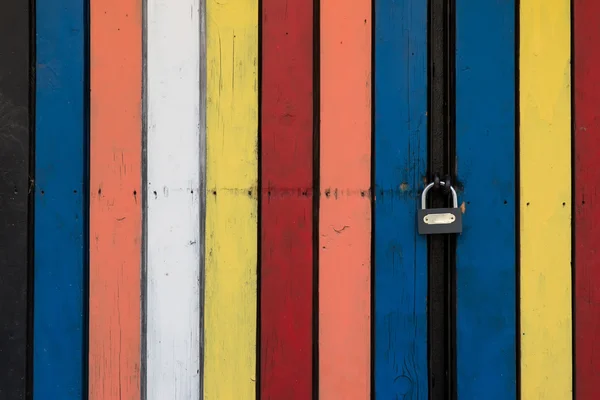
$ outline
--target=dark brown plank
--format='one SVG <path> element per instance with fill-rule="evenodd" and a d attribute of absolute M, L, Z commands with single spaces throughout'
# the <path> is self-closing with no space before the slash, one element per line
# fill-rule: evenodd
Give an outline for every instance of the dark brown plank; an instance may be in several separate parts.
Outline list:
<path fill-rule="evenodd" d="M 30 41 L 29 2 L 24 0 L 0 1 L 0 372 L 0 399 L 7 400 L 25 399 L 27 390 L 28 284 L 28 260 L 29 194 L 30 185 L 29 172 L 30 125 L 29 107 L 30 79 Z"/>

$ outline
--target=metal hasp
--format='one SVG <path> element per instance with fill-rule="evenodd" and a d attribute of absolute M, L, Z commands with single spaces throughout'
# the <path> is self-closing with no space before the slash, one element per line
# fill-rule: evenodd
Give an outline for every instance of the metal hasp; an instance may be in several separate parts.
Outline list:
<path fill-rule="evenodd" d="M 426 201 L 429 190 L 436 184 L 432 182 L 427 185 L 424 189 L 421 198 L 421 209 L 418 210 L 418 233 L 422 235 L 462 233 L 462 211 L 458 207 L 458 201 L 455 189 L 451 186 L 449 186 L 452 196 L 453 208 L 443 208 L 427 209 Z M 445 185 L 441 181 L 440 184 Z"/>

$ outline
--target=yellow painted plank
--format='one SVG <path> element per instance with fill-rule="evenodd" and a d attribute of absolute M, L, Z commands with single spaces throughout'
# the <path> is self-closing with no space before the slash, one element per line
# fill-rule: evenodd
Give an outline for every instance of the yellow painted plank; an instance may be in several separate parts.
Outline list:
<path fill-rule="evenodd" d="M 563 400 L 572 399 L 572 322 L 571 299 L 571 141 L 570 0 L 521 0 L 520 6 L 520 221 L 521 361 L 521 398 L 525 400 L 542 399 Z"/>
<path fill-rule="evenodd" d="M 204 378 L 204 400 L 251 400 L 255 398 L 256 360 L 257 266 L 258 100 L 257 82 L 258 76 L 258 0 L 208 0 L 206 4 L 207 112 L 207 171 L 205 295 Z"/>

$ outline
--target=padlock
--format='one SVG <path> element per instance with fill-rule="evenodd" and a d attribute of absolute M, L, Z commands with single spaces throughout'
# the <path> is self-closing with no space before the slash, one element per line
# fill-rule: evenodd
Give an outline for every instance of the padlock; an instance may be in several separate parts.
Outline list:
<path fill-rule="evenodd" d="M 458 201 L 456 192 L 452 186 L 449 187 L 452 195 L 453 208 L 445 208 L 427 209 L 427 193 L 435 184 L 430 182 L 424 189 L 421 198 L 421 209 L 418 210 L 418 233 L 423 235 L 438 234 L 462 233 L 462 210 L 458 208 Z"/>

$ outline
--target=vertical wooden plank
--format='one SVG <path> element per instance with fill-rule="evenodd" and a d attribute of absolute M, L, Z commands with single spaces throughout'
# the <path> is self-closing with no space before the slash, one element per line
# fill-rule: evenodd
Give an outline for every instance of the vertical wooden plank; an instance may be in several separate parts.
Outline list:
<path fill-rule="evenodd" d="M 292 0 L 285 2 L 277 0 L 262 0 L 262 126 L 261 161 L 262 165 L 261 190 L 261 350 L 261 399 L 308 399 L 312 397 L 313 252 L 312 247 L 313 225 L 312 220 L 313 182 L 313 4 L 312 0 Z"/>
<path fill-rule="evenodd" d="M 570 0 L 520 0 L 520 253 L 520 281 L 521 395 L 522 399 L 539 398 L 569 399 L 572 395 L 572 328 L 571 295 L 571 107 L 570 30 Z"/>
<path fill-rule="evenodd" d="M 370 395 L 370 324 L 371 218 L 370 195 L 371 133 L 371 1 L 364 0 L 356 1 L 350 6 L 342 0 L 320 0 L 320 185 L 321 189 L 319 219 L 319 396 L 321 400 L 338 399 L 368 399 Z"/>
<path fill-rule="evenodd" d="M 165 0 L 149 0 L 147 4 L 147 179 L 146 189 L 147 213 L 146 332 L 147 369 L 146 390 L 147 399 L 198 400 L 200 395 L 200 251 L 204 244 L 200 229 L 200 187 L 200 57 L 200 17 L 199 0 L 173 2 Z"/>
<path fill-rule="evenodd" d="M 87 356 L 84 311 L 85 280 L 87 276 L 86 254 L 87 202 L 87 98 L 85 77 L 87 64 L 85 51 L 86 29 L 84 22 L 86 12 L 83 0 L 37 0 L 36 5 L 36 115 L 35 165 L 36 187 L 35 193 L 34 312 L 34 384 L 33 393 L 36 399 L 84 399 L 83 371 Z"/>
<path fill-rule="evenodd" d="M 456 0 L 456 136 L 457 174 L 463 188 L 459 198 L 464 214 L 462 234 L 457 236 L 456 264 L 456 362 L 457 398 L 462 399 L 487 399 L 508 400 L 517 398 L 516 375 L 516 278 L 516 253 L 515 96 L 515 1 L 474 2 L 465 0 Z"/>
<path fill-rule="evenodd" d="M 141 324 L 140 320 L 142 204 L 141 181 L 142 129 L 141 105 L 142 81 L 142 3 L 138 0 L 90 0 L 90 81 L 91 91 L 90 126 L 90 212 L 89 353 L 89 400 L 140 399 L 140 362 Z"/>
<path fill-rule="evenodd" d="M 600 175 L 598 156 L 600 152 L 600 120 L 599 116 L 600 102 L 600 75 L 598 71 L 600 64 L 600 54 L 597 50 L 597 45 L 600 40 L 600 3 L 589 0 L 573 0 L 574 24 L 574 58 L 573 62 L 574 74 L 574 98 L 575 194 L 575 303 L 575 392 L 578 400 L 594 400 L 600 398 L 600 354 L 598 345 L 600 341 L 600 254 L 597 250 L 600 233 L 600 205 L 598 194 Z"/>
<path fill-rule="evenodd" d="M 375 156 L 374 251 L 375 258 L 374 291 L 375 306 L 374 387 L 377 399 L 404 398 L 414 400 L 428 400 L 427 297 L 427 239 L 417 233 L 416 216 L 427 168 L 427 69 L 427 2 L 414 0 L 403 2 L 388 0 L 375 0 L 375 72 L 374 81 L 375 119 L 374 152 Z"/>
<path fill-rule="evenodd" d="M 453 27 L 455 20 L 453 1 L 445 0 L 429 0 L 428 5 L 428 30 L 427 34 L 428 60 L 427 66 L 428 72 L 427 149 L 427 183 L 437 174 L 441 178 L 447 174 L 452 178 L 456 177 L 455 152 L 455 140 L 453 121 L 453 105 L 455 101 L 453 78 L 454 65 L 453 42 L 455 34 Z M 455 366 L 453 362 L 455 353 L 454 321 L 455 313 L 454 302 L 455 294 L 453 288 L 455 265 L 455 252 L 456 238 L 449 235 L 432 235 L 427 238 L 427 315 L 429 397 L 432 399 L 455 398 Z M 448 197 L 438 190 L 434 190 L 428 195 L 427 204 L 433 208 L 447 207 Z"/>
<path fill-rule="evenodd" d="M 0 398 L 15 400 L 26 398 L 27 373 L 28 299 L 28 234 L 30 217 L 28 203 L 33 181 L 29 174 L 30 130 L 29 118 L 30 106 L 29 98 L 30 90 L 30 44 L 29 1 L 2 1 L 0 5 L 0 218 L 0 368 Z"/>
<path fill-rule="evenodd" d="M 207 19 L 207 153 L 205 299 L 204 400 L 237 398 L 251 400 L 256 397 L 257 281 L 258 145 L 258 24 L 259 17 L 258 0 L 234 0 L 227 2 L 208 0 L 206 5 Z"/>

